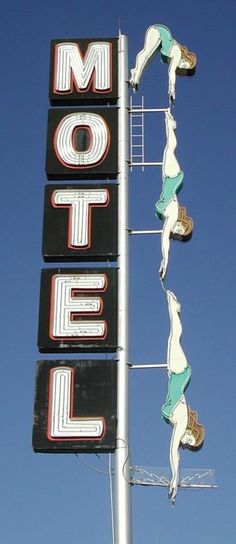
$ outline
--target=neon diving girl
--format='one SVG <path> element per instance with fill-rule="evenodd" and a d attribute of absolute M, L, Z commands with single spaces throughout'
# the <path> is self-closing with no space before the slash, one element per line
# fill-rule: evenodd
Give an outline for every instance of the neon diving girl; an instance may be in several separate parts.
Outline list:
<path fill-rule="evenodd" d="M 161 280 L 164 279 L 168 266 L 170 242 L 170 237 L 183 241 L 188 241 L 191 237 L 193 229 L 193 222 L 191 218 L 186 216 L 186 209 L 179 206 L 177 195 L 182 187 L 183 183 L 184 174 L 175 155 L 175 151 L 177 144 L 177 140 L 175 135 L 176 123 L 173 117 L 169 112 L 165 112 L 166 140 L 166 145 L 163 156 L 162 175 L 163 182 L 162 191 L 160 198 L 155 204 L 156 216 L 164 221 L 161 240 L 162 259 L 159 271 Z"/>
<path fill-rule="evenodd" d="M 173 427 L 171 439 L 169 456 L 172 475 L 169 490 L 169 496 L 174 504 L 176 498 L 179 480 L 179 464 L 180 460 L 179 447 L 185 447 L 194 450 L 199 449 L 203 444 L 205 433 L 204 427 L 197 422 L 197 413 L 187 406 L 184 393 L 189 384 L 191 376 L 191 370 L 183 350 L 180 343 L 182 328 L 181 322 L 179 317 L 180 309 L 180 305 L 175 295 L 171 291 L 167 291 L 167 297 L 170 322 L 170 333 L 168 341 L 167 359 L 168 377 L 168 392 L 166 401 L 162 407 L 162 418 Z"/>
<path fill-rule="evenodd" d="M 148 28 L 145 35 L 144 48 L 137 54 L 135 68 L 131 70 L 131 76 L 130 83 L 134 90 L 137 90 L 140 79 L 144 70 L 149 63 L 158 51 L 160 50 L 161 56 L 164 61 L 169 63 L 169 68 L 168 72 L 169 76 L 169 86 L 168 90 L 169 98 L 173 100 L 175 99 L 175 94 L 176 72 L 180 75 L 193 75 L 197 59 L 195 54 L 188 51 L 187 47 L 183 46 L 175 41 L 172 36 L 170 31 L 165 25 L 153 25 Z"/>

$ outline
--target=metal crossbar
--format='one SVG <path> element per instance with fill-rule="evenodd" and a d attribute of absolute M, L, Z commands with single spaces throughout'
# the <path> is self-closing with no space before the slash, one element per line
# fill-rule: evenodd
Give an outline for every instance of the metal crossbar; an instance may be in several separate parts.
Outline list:
<path fill-rule="evenodd" d="M 155 234 L 162 234 L 162 229 L 160 230 L 137 230 L 127 229 L 130 235 L 138 235 Z"/>
<path fill-rule="evenodd" d="M 130 369 L 152 369 L 163 368 L 167 368 L 167 364 L 165 363 L 161 363 L 157 364 L 153 363 L 154 364 L 131 364 L 129 365 Z"/>

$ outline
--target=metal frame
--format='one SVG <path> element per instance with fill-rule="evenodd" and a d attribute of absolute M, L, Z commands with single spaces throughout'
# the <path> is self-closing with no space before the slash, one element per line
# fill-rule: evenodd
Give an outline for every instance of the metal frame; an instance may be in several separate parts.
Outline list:
<path fill-rule="evenodd" d="M 118 211 L 118 272 L 119 276 L 118 293 L 118 350 L 117 403 L 117 432 L 114 469 L 115 485 L 114 532 L 115 544 L 132 544 L 131 503 L 131 485 L 137 484 L 144 485 L 158 485 L 154 482 L 148 483 L 132 480 L 130 473 L 132 469 L 130 465 L 129 442 L 129 427 L 128 423 L 129 417 L 128 405 L 129 395 L 129 369 L 142 369 L 163 368 L 167 367 L 166 363 L 133 365 L 129 361 L 129 308 L 128 304 L 129 282 L 129 235 L 134 234 L 161 234 L 162 230 L 133 231 L 128 226 L 128 189 L 129 167 L 138 166 L 162 166 L 162 162 L 144 163 L 144 146 L 143 113 L 170 111 L 170 108 L 158 108 L 152 109 L 148 108 L 141 107 L 129 109 L 128 90 L 128 45 L 126 36 L 120 34 L 118 41 L 118 124 L 118 200 L 119 204 Z M 129 161 L 129 112 L 131 116 L 130 122 L 131 136 L 131 160 L 132 158 L 132 114 L 142 115 L 142 156 L 142 162 L 134 163 Z M 217 487 L 214 485 L 197 485 L 192 484 L 185 487 Z M 165 487 L 169 484 L 165 482 Z"/>

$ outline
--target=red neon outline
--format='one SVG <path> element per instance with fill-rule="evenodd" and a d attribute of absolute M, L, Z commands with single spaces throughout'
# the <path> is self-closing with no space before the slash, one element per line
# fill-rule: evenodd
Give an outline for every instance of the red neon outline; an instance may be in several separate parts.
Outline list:
<path fill-rule="evenodd" d="M 87 418 L 85 417 L 77 417 L 73 416 L 74 394 L 74 379 L 75 369 L 70 367 L 69 368 L 72 373 L 71 382 L 71 388 L 70 395 L 71 399 L 70 406 L 70 413 L 69 415 L 70 419 L 75 420 L 81 419 L 84 420 L 88 420 L 92 419 L 97 420 L 102 420 L 103 424 L 104 431 L 100 437 L 84 438 L 77 438 L 73 437 L 65 438 L 62 437 L 58 438 L 53 438 L 50 433 L 49 429 L 51 428 L 52 412 L 52 386 L 53 380 L 52 376 L 55 368 L 59 368 L 68 370 L 68 367 L 55 367 L 50 369 L 49 380 L 48 406 L 47 427 L 47 440 L 55 442 L 65 441 L 66 442 L 71 441 L 75 442 L 88 441 L 97 441 L 102 440 L 106 432 L 106 421 L 104 416 L 98 417 L 93 417 L 91 416 Z"/>
<path fill-rule="evenodd" d="M 90 165 L 84 165 L 76 166 L 70 165 L 64 161 L 63 160 L 59 154 L 57 143 L 58 131 L 59 133 L 60 126 L 65 118 L 75 114 L 76 113 L 89 113 L 87 112 L 76 112 L 72 113 L 71 113 L 62 118 L 57 127 L 53 138 L 53 145 L 56 156 L 59 162 L 60 163 L 64 166 L 71 169 L 77 170 L 81 170 L 89 168 L 93 168 L 99 166 L 106 158 L 110 148 L 110 144 L 111 140 L 110 131 L 109 127 L 105 119 L 100 114 L 93 112 L 92 113 L 102 118 L 107 129 L 107 137 L 108 135 L 106 148 L 100 160 L 97 161 Z M 72 145 L 73 143 L 73 133 L 72 134 Z M 73 131 L 77 129 L 74 127 Z M 91 148 L 93 146 L 90 146 L 90 150 Z M 87 125 L 83 125 L 81 126 L 85 126 Z M 76 148 L 75 151 L 77 151 Z"/>
<path fill-rule="evenodd" d="M 90 249 L 92 246 L 92 208 L 108 207 L 110 202 L 110 193 L 108 189 L 104 188 L 103 190 L 107 193 L 107 200 L 105 204 L 89 204 L 88 221 L 88 244 L 82 247 L 75 246 L 70 244 L 72 229 L 72 204 L 65 205 L 67 204 L 60 205 L 62 204 L 57 204 L 52 200 L 55 198 L 54 195 L 59 189 L 54 190 L 51 196 L 51 204 L 53 208 L 60 208 L 69 209 L 68 228 L 68 233 L 67 240 L 68 248 L 80 251 L 82 251 L 86 249 Z M 83 191 L 92 191 L 94 188 L 88 189 L 85 188 Z M 61 189 L 61 191 L 66 190 L 68 189 Z M 97 190 L 102 189 L 98 188 Z"/>
<path fill-rule="evenodd" d="M 63 278 L 64 274 L 54 274 L 51 278 L 51 287 L 50 302 L 49 325 L 49 338 L 54 341 L 58 341 L 62 340 L 73 341 L 73 342 L 78 340 L 85 341 L 89 340 L 96 341 L 96 340 L 100 341 L 104 340 L 107 336 L 108 329 L 106 320 L 104 320 L 104 334 L 102 337 L 98 337 L 90 336 L 92 337 L 77 336 L 67 337 L 59 336 L 55 337 L 52 332 L 53 327 L 52 326 L 54 314 L 53 311 L 54 306 L 55 284 L 55 278 L 59 276 Z M 107 275 L 103 274 L 105 277 L 105 284 L 104 288 L 100 289 L 96 288 L 97 289 L 78 289 L 78 292 L 86 293 L 101 292 L 105 292 L 108 286 L 108 282 Z M 70 314 L 84 316 L 88 317 L 88 313 L 76 312 Z M 97 312 L 91 312 L 92 315 L 97 315 Z M 74 276 L 77 274 L 73 274 Z"/>
<path fill-rule="evenodd" d="M 106 94 L 112 92 L 113 88 L 113 82 L 112 49 L 113 44 L 111 42 L 101 41 L 99 42 L 95 41 L 89 43 L 87 47 L 84 55 L 82 55 L 81 50 L 79 44 L 72 42 L 66 41 L 55 44 L 54 54 L 53 81 L 53 94 L 60 95 L 64 96 L 76 92 L 80 94 L 87 93 L 90 88 L 92 82 L 92 92 L 99 94 Z M 82 90 L 79 88 L 74 77 L 73 71 L 71 68 L 70 89 L 72 90 L 66 91 L 60 91 L 56 90 L 56 77 L 57 73 L 56 68 L 58 65 L 58 49 L 60 45 L 66 43 L 70 43 L 70 45 L 74 45 L 78 50 L 79 55 L 85 65 L 88 52 L 92 45 L 92 44 L 101 43 L 108 44 L 109 46 L 110 54 L 109 52 L 110 58 L 109 66 L 110 70 L 110 80 L 111 84 L 108 90 L 102 90 L 96 89 L 95 78 L 95 66 L 93 69 L 92 75 L 86 88 L 87 89 Z"/>

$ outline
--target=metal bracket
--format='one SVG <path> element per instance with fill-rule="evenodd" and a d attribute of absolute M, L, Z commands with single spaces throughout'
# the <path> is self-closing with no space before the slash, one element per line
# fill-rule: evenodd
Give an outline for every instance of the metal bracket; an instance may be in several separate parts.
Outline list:
<path fill-rule="evenodd" d="M 130 484 L 135 485 L 150 486 L 169 487 L 170 483 L 170 472 L 169 468 L 157 467 L 150 467 L 135 466 L 131 467 L 130 466 L 131 480 Z M 211 488 L 213 489 L 218 487 L 215 483 L 215 473 L 214 469 L 180 469 L 179 488 L 182 489 L 187 489 L 191 488 L 198 489 L 207 489 Z"/>

